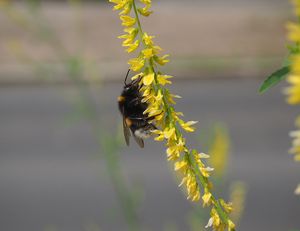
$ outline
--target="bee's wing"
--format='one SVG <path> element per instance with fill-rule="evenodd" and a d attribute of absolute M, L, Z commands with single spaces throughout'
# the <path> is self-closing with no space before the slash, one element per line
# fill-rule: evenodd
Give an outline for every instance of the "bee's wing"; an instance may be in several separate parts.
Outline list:
<path fill-rule="evenodd" d="M 130 136 L 130 134 L 131 136 L 130 131 L 126 123 L 125 118 L 123 118 L 123 131 L 125 139 L 127 146 L 129 146 L 129 142 Z"/>
<path fill-rule="evenodd" d="M 144 148 L 144 143 L 143 139 L 136 136 L 135 135 L 133 132 L 133 136 L 138 145 L 142 148 Z"/>

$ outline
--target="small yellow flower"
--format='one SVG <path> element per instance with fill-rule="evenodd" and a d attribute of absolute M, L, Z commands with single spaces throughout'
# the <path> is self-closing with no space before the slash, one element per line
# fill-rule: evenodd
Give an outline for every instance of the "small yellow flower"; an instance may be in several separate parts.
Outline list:
<path fill-rule="evenodd" d="M 148 49 L 144 49 L 142 52 L 145 58 L 149 59 L 150 58 L 154 55 L 153 50 L 152 48 L 146 48 Z"/>
<path fill-rule="evenodd" d="M 155 140 L 158 141 L 163 141 L 165 138 L 164 132 L 163 132 L 160 130 L 155 130 L 153 131 L 152 132 L 152 133 L 157 135 L 159 136 L 155 137 Z"/>
<path fill-rule="evenodd" d="M 203 203 L 203 207 L 210 205 L 211 201 L 211 196 L 212 196 L 210 192 L 206 192 L 202 197 Z"/>
<path fill-rule="evenodd" d="M 143 36 L 143 38 L 142 38 L 146 46 L 153 46 L 153 40 L 151 40 L 155 37 L 154 36 L 150 36 L 146 33 L 144 33 Z"/>
<path fill-rule="evenodd" d="M 152 84 L 152 83 L 154 80 L 154 75 L 156 74 L 152 73 L 151 73 L 147 74 L 147 75 L 143 77 L 143 84 L 147 86 L 151 84 Z"/>
<path fill-rule="evenodd" d="M 123 30 L 128 34 L 126 34 L 119 36 L 118 37 L 118 38 L 123 39 L 125 39 L 122 44 L 122 46 L 126 47 L 127 46 L 132 43 L 133 43 L 133 42 L 136 37 L 138 30 L 135 28 L 130 27 Z"/>
<path fill-rule="evenodd" d="M 167 84 L 171 84 L 172 82 L 167 79 L 172 78 L 172 76 L 168 75 L 158 75 L 157 79 L 158 83 L 162 85 L 163 86 Z"/>
<path fill-rule="evenodd" d="M 122 25 L 127 27 L 131 27 L 132 26 L 136 23 L 136 19 L 131 17 L 127 15 L 121 15 L 120 18 L 122 21 Z"/>
<path fill-rule="evenodd" d="M 130 53 L 136 50 L 139 46 L 139 40 L 136 40 L 134 43 L 130 44 L 128 44 L 128 47 L 126 51 L 129 53 Z"/>
<path fill-rule="evenodd" d="M 131 3 L 127 3 L 123 8 L 123 10 L 118 14 L 121 15 L 128 15 L 130 13 L 132 6 L 132 4 Z"/>
<path fill-rule="evenodd" d="M 184 159 L 183 161 L 179 161 L 175 163 L 174 169 L 175 171 L 179 171 L 179 170 L 184 173 L 185 173 L 188 168 L 188 164 Z"/>
<path fill-rule="evenodd" d="M 124 8 L 125 4 L 126 5 L 128 1 L 122 0 L 109 0 L 109 2 L 114 3 L 116 4 L 113 9 L 115 10 L 119 10 L 123 8 Z"/>
<path fill-rule="evenodd" d="M 284 92 L 284 93 L 288 95 L 287 102 L 290 104 L 299 104 L 300 102 L 300 75 L 295 75 L 291 74 L 289 77 L 288 75 L 287 82 L 291 83 L 290 84 L 290 86 L 285 89 Z"/>
<path fill-rule="evenodd" d="M 177 142 L 169 142 L 169 146 L 166 151 L 167 153 L 168 160 L 177 160 L 180 156 L 180 155 L 185 149 L 185 141 L 183 139 L 179 139 L 179 141 Z"/>
<path fill-rule="evenodd" d="M 227 203 L 222 199 L 221 198 L 220 203 L 224 209 L 227 213 L 231 213 L 233 209 L 232 204 L 233 203 Z"/>
<path fill-rule="evenodd" d="M 179 122 L 181 126 L 185 131 L 190 132 L 194 132 L 195 130 L 196 129 L 190 126 L 197 124 L 195 123 L 198 123 L 198 121 L 189 121 L 185 123 L 184 121 L 180 120 Z"/>
<path fill-rule="evenodd" d="M 214 169 L 210 167 L 199 167 L 199 169 L 203 176 L 208 178 L 210 175 L 210 174 Z"/>
<path fill-rule="evenodd" d="M 164 55 L 163 57 L 155 56 L 154 57 L 155 62 L 161 65 L 164 65 L 170 61 L 167 59 L 169 56 L 170 55 Z"/>
<path fill-rule="evenodd" d="M 144 68 L 145 62 L 145 60 L 140 58 L 132 58 L 134 59 L 130 59 L 128 63 L 130 65 L 130 69 L 132 69 L 134 71 L 139 71 L 143 66 Z"/>
<path fill-rule="evenodd" d="M 143 8 L 139 8 L 138 10 L 140 14 L 146 17 L 148 17 L 151 13 L 152 15 L 153 11 L 149 11 L 150 6 L 147 6 Z"/>
<path fill-rule="evenodd" d="M 164 135 L 166 139 L 171 139 L 175 140 L 176 138 L 176 132 L 174 127 L 170 128 L 168 128 L 164 130 Z"/>

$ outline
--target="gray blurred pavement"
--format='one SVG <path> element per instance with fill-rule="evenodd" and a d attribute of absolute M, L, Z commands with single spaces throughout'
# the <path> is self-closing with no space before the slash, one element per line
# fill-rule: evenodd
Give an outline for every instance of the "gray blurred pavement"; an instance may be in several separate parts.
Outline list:
<path fill-rule="evenodd" d="M 48 87 L 31 86 L 0 88 L 0 183 L 1 187 L 0 200 L 0 231 L 39 231 L 46 230 L 69 231 L 85 231 L 88 224 L 98 224 L 102 231 L 126 230 L 124 221 L 120 213 L 111 184 L 108 179 L 103 159 L 97 155 L 97 145 L 89 124 L 83 121 L 72 124 L 66 124 L 66 120 L 73 111 L 72 103 L 76 94 L 72 86 Z M 263 96 L 256 94 L 259 82 L 236 80 L 214 82 L 208 81 L 175 82 L 175 92 L 183 96 L 177 106 L 177 110 L 185 112 L 186 119 L 199 120 L 198 131 L 215 121 L 223 121 L 229 126 L 233 145 L 233 152 L 230 164 L 228 182 L 235 180 L 243 180 L 249 187 L 245 213 L 238 230 L 247 231 L 285 231 L 294 228 L 300 229 L 300 200 L 292 193 L 300 179 L 300 166 L 292 161 L 292 157 L 286 153 L 291 143 L 287 133 L 292 129 L 297 110 L 287 105 L 278 87 Z M 148 139 L 143 150 L 134 145 L 122 149 L 122 169 L 128 181 L 142 183 L 144 194 L 139 213 L 142 223 L 151 230 L 160 231 L 165 223 L 175 221 L 179 226 L 179 230 L 187 230 L 186 215 L 190 210 L 191 206 L 179 189 L 165 157 L 163 146 Z M 121 84 L 108 84 L 102 89 L 95 88 L 94 92 L 100 107 L 101 118 L 107 120 L 108 129 L 115 129 L 120 120 L 115 100 L 121 89 Z M 195 138 L 191 138 L 193 144 L 197 144 Z"/>

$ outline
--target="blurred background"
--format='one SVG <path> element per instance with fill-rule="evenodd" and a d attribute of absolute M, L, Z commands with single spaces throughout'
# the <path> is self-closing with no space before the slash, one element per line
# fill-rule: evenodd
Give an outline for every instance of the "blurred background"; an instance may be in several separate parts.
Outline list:
<path fill-rule="evenodd" d="M 117 38 L 123 32 L 116 12 L 112 12 L 112 5 L 104 1 L 40 1 L 36 0 L 20 1 L 1 0 L 0 5 L 0 189 L 0 230 L 11 231 L 103 231 L 133 230 L 158 231 L 203 230 L 208 218 L 207 211 L 197 204 L 193 204 L 186 200 L 186 194 L 177 187 L 179 182 L 166 158 L 164 146 L 149 139 L 142 150 L 134 143 L 125 147 L 116 100 L 121 91 L 127 68 L 128 57 Z M 294 121 L 298 111 L 285 103 L 282 91 L 284 84 L 279 85 L 263 95 L 258 94 L 259 85 L 271 72 L 280 67 L 286 54 L 286 22 L 293 19 L 292 6 L 288 1 L 276 0 L 216 0 L 210 1 L 198 0 L 180 1 L 153 1 L 154 14 L 142 22 L 146 31 L 156 36 L 156 41 L 171 57 L 171 62 L 164 68 L 165 72 L 175 76 L 172 91 L 184 97 L 178 101 L 177 110 L 183 111 L 187 120 L 199 120 L 197 133 L 188 137 L 191 146 L 212 154 L 210 165 L 216 168 L 214 183 L 218 195 L 234 202 L 236 207 L 233 216 L 238 225 L 237 230 L 250 231 L 254 230 L 291 231 L 300 230 L 300 200 L 293 192 L 299 180 L 299 167 L 288 153 L 291 141 L 288 134 L 294 127 Z"/>

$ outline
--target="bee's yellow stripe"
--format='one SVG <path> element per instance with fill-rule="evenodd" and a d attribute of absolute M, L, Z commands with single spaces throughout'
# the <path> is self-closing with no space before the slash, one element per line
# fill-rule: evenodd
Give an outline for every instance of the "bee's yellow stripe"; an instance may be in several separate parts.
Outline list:
<path fill-rule="evenodd" d="M 118 98 L 118 102 L 122 102 L 125 101 L 125 97 L 123 96 L 119 96 Z"/>
<path fill-rule="evenodd" d="M 127 126 L 130 127 L 132 124 L 132 120 L 131 120 L 128 118 L 126 118 L 125 121 Z"/>

